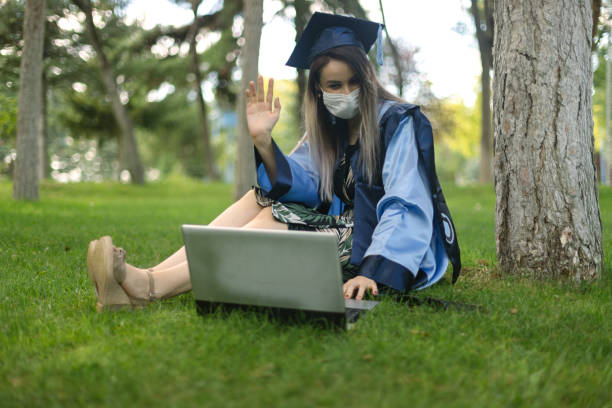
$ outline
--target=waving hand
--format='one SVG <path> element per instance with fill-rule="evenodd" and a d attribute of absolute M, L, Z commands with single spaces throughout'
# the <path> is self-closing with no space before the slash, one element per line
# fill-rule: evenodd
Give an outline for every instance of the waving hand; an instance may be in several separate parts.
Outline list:
<path fill-rule="evenodd" d="M 281 106 L 278 97 L 274 98 L 273 93 L 274 79 L 269 79 L 267 92 L 264 96 L 263 76 L 259 75 L 257 82 L 257 90 L 251 80 L 249 87 L 245 92 L 246 98 L 246 110 L 248 127 L 250 135 L 254 144 L 260 151 L 268 149 L 271 144 L 271 132 L 279 118 Z"/>

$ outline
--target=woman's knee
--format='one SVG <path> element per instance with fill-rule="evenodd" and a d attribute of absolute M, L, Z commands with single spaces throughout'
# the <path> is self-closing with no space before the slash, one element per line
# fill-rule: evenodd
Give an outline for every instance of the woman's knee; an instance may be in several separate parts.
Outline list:
<path fill-rule="evenodd" d="M 253 206 L 257 206 L 257 208 L 263 208 L 257 201 L 254 189 L 251 189 L 245 193 L 240 199 L 241 202 Z"/>
<path fill-rule="evenodd" d="M 263 222 L 267 222 L 276 221 L 276 220 L 273 215 L 271 206 L 267 207 L 263 207 L 260 212 L 256 215 L 253 221 Z"/>
<path fill-rule="evenodd" d="M 272 212 L 272 207 L 265 207 L 244 227 L 249 228 L 274 229 L 287 229 L 286 225 L 278 221 L 274 216 Z"/>

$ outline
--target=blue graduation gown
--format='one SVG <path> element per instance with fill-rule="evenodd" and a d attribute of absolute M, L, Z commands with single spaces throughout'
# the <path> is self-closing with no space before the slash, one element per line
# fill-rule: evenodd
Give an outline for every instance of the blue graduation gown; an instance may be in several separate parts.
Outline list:
<path fill-rule="evenodd" d="M 376 205 L 377 224 L 374 230 L 370 244 L 361 260 L 357 260 L 357 265 L 361 264 L 359 274 L 398 290 L 426 288 L 440 280 L 448 267 L 448 259 L 439 229 L 434 227 L 434 210 L 425 172 L 418 155 L 412 117 L 408 116 L 400 122 L 387 146 L 382 169 L 382 179 L 384 194 Z M 276 164 L 276 182 L 272 185 L 259 155 L 255 148 L 258 184 L 267 197 L 282 202 L 299 202 L 313 209 L 322 203 L 318 193 L 318 171 L 310 156 L 308 142 L 306 141 L 287 157 L 273 141 Z M 340 215 L 344 210 L 344 203 L 335 194 L 327 214 Z M 413 287 L 408 287 L 407 272 L 415 278 L 420 269 L 426 278 L 415 282 Z M 391 104 L 386 101 L 379 110 L 379 119 Z"/>

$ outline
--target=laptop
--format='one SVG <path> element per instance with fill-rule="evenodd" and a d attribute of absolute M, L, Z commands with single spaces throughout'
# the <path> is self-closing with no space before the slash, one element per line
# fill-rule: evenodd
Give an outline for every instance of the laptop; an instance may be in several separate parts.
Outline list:
<path fill-rule="evenodd" d="M 319 232 L 266 230 L 183 225 L 182 230 L 193 292 L 198 312 L 204 314 L 221 308 L 262 309 L 278 316 L 318 321 L 335 326 L 348 327 L 358 319 L 361 314 L 374 308 L 378 302 L 366 300 L 344 299 L 342 291 L 342 278 L 337 249 L 337 238 L 335 234 Z"/>

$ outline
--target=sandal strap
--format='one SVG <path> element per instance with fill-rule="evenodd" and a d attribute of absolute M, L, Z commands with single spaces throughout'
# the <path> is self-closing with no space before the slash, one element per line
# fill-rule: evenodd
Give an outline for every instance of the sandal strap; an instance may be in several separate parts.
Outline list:
<path fill-rule="evenodd" d="M 153 273 L 153 269 L 149 268 L 148 270 L 147 268 L 147 273 L 149 280 L 149 287 L 148 300 L 151 301 L 157 300 L 156 296 L 155 295 L 155 289 Z"/>

